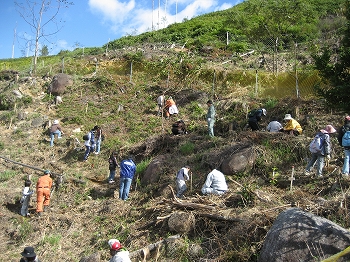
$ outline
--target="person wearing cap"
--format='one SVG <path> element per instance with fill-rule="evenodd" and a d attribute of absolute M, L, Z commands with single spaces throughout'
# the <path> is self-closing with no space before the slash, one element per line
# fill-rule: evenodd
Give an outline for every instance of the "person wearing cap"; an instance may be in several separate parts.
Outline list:
<path fill-rule="evenodd" d="M 33 247 L 29 246 L 24 248 L 23 252 L 21 252 L 22 259 L 21 257 L 20 262 L 32 262 L 30 261 L 36 262 L 40 262 L 40 261 L 37 256 L 35 252 Z"/>
<path fill-rule="evenodd" d="M 120 167 L 120 183 L 119 198 L 125 201 L 129 198 L 128 197 L 132 181 L 133 178 L 136 172 L 136 166 L 134 162 L 134 158 L 133 156 L 129 156 L 129 157 L 121 162 Z"/>
<path fill-rule="evenodd" d="M 52 126 L 50 128 L 50 146 L 52 147 L 54 144 L 54 140 L 56 133 L 58 139 L 62 138 L 62 136 L 63 132 L 61 127 L 59 123 L 59 120 L 54 120 Z"/>
<path fill-rule="evenodd" d="M 116 158 L 117 154 L 117 152 L 115 151 L 113 151 L 108 160 L 109 166 L 109 170 L 110 172 L 108 180 L 109 183 L 112 184 L 115 182 L 114 180 L 116 172 L 116 168 L 120 166 L 119 165 Z"/>
<path fill-rule="evenodd" d="M 176 179 L 177 192 L 176 196 L 180 198 L 183 198 L 183 195 L 186 190 L 187 190 L 186 181 L 190 179 L 189 175 L 190 167 L 186 165 L 177 172 Z"/>
<path fill-rule="evenodd" d="M 346 145 L 345 142 L 344 140 L 343 142 L 343 138 L 346 132 L 350 131 L 350 116 L 346 116 L 344 120 L 344 124 L 343 125 L 338 131 L 338 137 L 337 137 L 340 147 L 341 145 L 344 149 L 344 161 L 342 171 L 342 175 L 345 177 L 349 177 L 350 156 L 350 146 Z"/>
<path fill-rule="evenodd" d="M 309 162 L 305 170 L 305 175 L 309 175 L 312 168 L 313 168 L 315 164 L 315 162 L 317 167 L 316 174 L 317 177 L 322 177 L 322 173 L 324 166 L 325 159 L 326 157 L 328 162 L 329 161 L 331 152 L 331 147 L 330 134 L 336 133 L 336 129 L 331 125 L 327 125 L 324 129 L 322 129 L 316 134 L 315 139 L 319 139 L 320 145 L 319 149 L 318 146 L 314 147 L 310 146 L 310 150 L 312 154 L 311 160 Z M 315 143 L 317 142 L 313 142 L 311 143 Z"/>
<path fill-rule="evenodd" d="M 212 100 L 208 100 L 207 103 L 208 109 L 206 117 L 207 118 L 208 128 L 208 135 L 212 137 L 214 137 L 214 129 L 213 131 L 214 126 L 216 113 Z"/>
<path fill-rule="evenodd" d="M 111 259 L 110 258 L 109 262 L 131 262 L 129 255 L 129 251 L 121 245 L 120 241 L 117 239 L 110 239 L 108 242 L 108 243 L 110 247 L 110 251 Z"/>
<path fill-rule="evenodd" d="M 50 192 L 52 185 L 53 182 L 51 177 L 50 176 L 51 172 L 48 170 L 44 170 L 44 175 L 39 178 L 37 182 L 36 188 L 37 196 L 37 204 L 36 211 L 39 216 L 41 216 L 41 214 L 48 205 L 49 207 L 50 201 Z"/>
<path fill-rule="evenodd" d="M 256 131 L 260 130 L 260 128 L 258 122 L 261 121 L 262 117 L 265 116 L 266 116 L 266 109 L 262 108 L 260 109 L 256 109 L 249 112 L 248 117 L 248 124 L 252 131 Z"/>
<path fill-rule="evenodd" d="M 201 190 L 202 194 L 207 195 L 212 194 L 217 195 L 221 195 L 225 193 L 228 189 L 228 188 L 224 174 L 215 168 L 211 170 L 211 171 L 207 176 L 206 180 Z"/>
<path fill-rule="evenodd" d="M 170 116 L 175 114 L 179 114 L 178 109 L 175 102 L 171 96 L 169 96 L 169 98 L 165 101 L 165 105 L 164 108 L 166 117 L 168 120 Z"/>
<path fill-rule="evenodd" d="M 281 131 L 289 134 L 297 136 L 302 134 L 302 128 L 300 124 L 294 119 L 291 116 L 291 114 L 286 114 L 284 120 L 286 122 L 283 128 Z"/>

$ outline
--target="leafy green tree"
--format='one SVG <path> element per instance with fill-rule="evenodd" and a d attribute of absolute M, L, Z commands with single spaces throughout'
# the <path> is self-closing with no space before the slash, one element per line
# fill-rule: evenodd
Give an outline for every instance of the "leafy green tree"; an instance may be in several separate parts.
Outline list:
<path fill-rule="evenodd" d="M 316 88 L 319 95 L 326 99 L 327 104 L 335 108 L 341 109 L 349 111 L 350 109 L 350 37 L 350 0 L 346 0 L 344 12 L 347 22 L 343 29 L 343 38 L 339 47 L 334 48 L 326 47 L 322 48 L 320 54 L 314 54 L 315 64 L 316 68 L 318 69 L 326 84 L 325 86 L 321 85 Z"/>
<path fill-rule="evenodd" d="M 49 54 L 48 47 L 49 46 L 45 45 L 41 48 L 40 52 L 40 56 L 48 56 Z"/>

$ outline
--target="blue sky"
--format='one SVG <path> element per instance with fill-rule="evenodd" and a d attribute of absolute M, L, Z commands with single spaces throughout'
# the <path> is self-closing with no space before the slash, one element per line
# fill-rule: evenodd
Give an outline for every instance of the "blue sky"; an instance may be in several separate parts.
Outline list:
<path fill-rule="evenodd" d="M 183 19 L 190 19 L 199 15 L 215 11 L 227 9 L 243 1 L 241 0 L 126 0 L 122 1 L 114 0 L 69 0 L 75 3 L 67 8 L 61 8 L 58 17 L 62 22 L 55 23 L 51 22 L 44 26 L 45 34 L 51 34 L 60 29 L 57 33 L 39 41 L 41 45 L 48 45 L 50 55 L 56 54 L 61 50 L 72 50 L 77 47 L 100 47 L 105 44 L 110 40 L 114 40 L 126 35 L 133 35 L 142 33 L 147 31 L 151 31 L 153 25 L 154 30 L 163 28 L 173 23 L 183 21 Z M 33 55 L 33 47 L 35 34 L 29 25 L 20 15 L 18 6 L 15 5 L 15 1 L 18 3 L 25 3 L 29 0 L 1 0 L 0 17 L 0 59 L 13 57 L 15 58 Z M 43 15 L 43 22 L 47 21 L 53 15 L 49 11 Z M 41 3 L 43 0 L 31 0 L 32 2 Z M 52 8 L 51 12 L 58 9 Z"/>

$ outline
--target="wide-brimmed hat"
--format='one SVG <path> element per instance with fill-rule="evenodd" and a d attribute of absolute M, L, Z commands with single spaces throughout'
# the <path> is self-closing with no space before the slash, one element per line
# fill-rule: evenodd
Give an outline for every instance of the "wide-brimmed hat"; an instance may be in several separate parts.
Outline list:
<path fill-rule="evenodd" d="M 29 258 L 36 257 L 36 253 L 34 252 L 34 248 L 30 246 L 29 247 L 25 247 L 22 253 L 20 254 L 24 257 Z"/>
<path fill-rule="evenodd" d="M 285 114 L 285 116 L 284 120 L 291 120 L 292 119 L 291 114 Z"/>
<path fill-rule="evenodd" d="M 335 133 L 336 131 L 336 129 L 331 125 L 327 125 L 325 128 L 325 130 L 328 132 L 326 133 L 332 134 L 330 133 Z"/>
<path fill-rule="evenodd" d="M 119 240 L 117 239 L 110 239 L 108 242 L 109 245 L 111 250 L 119 250 L 121 248 L 121 244 Z"/>
<path fill-rule="evenodd" d="M 55 120 L 54 119 L 53 124 L 59 124 L 59 120 Z"/>

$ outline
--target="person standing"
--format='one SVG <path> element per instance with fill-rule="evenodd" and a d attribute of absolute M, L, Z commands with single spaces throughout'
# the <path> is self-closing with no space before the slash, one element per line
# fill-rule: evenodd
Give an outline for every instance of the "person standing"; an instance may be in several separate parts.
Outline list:
<path fill-rule="evenodd" d="M 190 167 L 186 165 L 177 172 L 176 179 L 177 192 L 176 196 L 180 198 L 183 198 L 183 195 L 186 190 L 187 190 L 186 181 L 189 180 L 189 175 Z"/>
<path fill-rule="evenodd" d="M 97 126 L 96 125 L 93 129 L 95 132 L 95 144 L 96 144 L 95 148 L 96 148 L 94 153 L 97 154 L 101 153 L 100 152 L 102 140 L 103 135 L 101 127 Z"/>
<path fill-rule="evenodd" d="M 260 128 L 258 122 L 261 121 L 262 117 L 262 116 L 266 116 L 266 109 L 262 108 L 260 109 L 255 109 L 249 112 L 248 117 L 248 124 L 252 131 L 256 131 L 261 129 Z"/>
<path fill-rule="evenodd" d="M 136 166 L 134 162 L 134 158 L 133 156 L 129 156 L 129 157 L 121 162 L 120 167 L 120 183 L 119 198 L 125 201 L 128 199 L 129 191 L 131 186 L 132 180 L 136 172 Z"/>
<path fill-rule="evenodd" d="M 44 170 L 44 175 L 39 178 L 37 182 L 36 188 L 37 196 L 37 204 L 36 211 L 39 216 L 41 216 L 41 214 L 48 205 L 49 207 L 50 201 L 50 192 L 52 185 L 53 182 L 51 177 L 50 176 L 51 172 L 48 170 Z"/>
<path fill-rule="evenodd" d="M 118 239 L 110 239 L 108 242 L 108 243 L 110 247 L 110 251 L 111 259 L 108 261 L 111 262 L 131 262 L 129 255 L 129 251 L 123 247 Z"/>
<path fill-rule="evenodd" d="M 316 175 L 318 177 L 322 177 L 322 171 L 323 171 L 325 156 L 329 161 L 331 152 L 331 147 L 330 134 L 334 133 L 336 132 L 335 128 L 331 125 L 326 125 L 325 129 L 321 129 L 316 135 L 313 141 L 311 142 L 310 147 L 310 151 L 312 154 L 311 160 L 309 162 L 306 168 L 305 173 L 308 176 L 310 172 L 313 167 L 314 167 L 315 163 L 315 161 L 317 166 Z"/>
<path fill-rule="evenodd" d="M 22 259 L 21 257 L 20 262 L 40 262 L 40 261 L 37 256 L 33 247 L 29 246 L 24 248 L 23 252 L 21 252 Z"/>
<path fill-rule="evenodd" d="M 276 117 L 272 117 L 271 121 L 268 125 L 266 130 L 269 132 L 279 132 L 282 128 L 283 130 L 283 128 L 282 124 L 278 121 Z"/>
<path fill-rule="evenodd" d="M 90 153 L 95 151 L 95 139 L 94 130 L 92 129 L 87 135 L 87 140 L 85 140 L 84 144 L 86 149 L 85 152 L 83 161 L 86 162 L 88 158 Z"/>
<path fill-rule="evenodd" d="M 163 94 L 161 95 L 157 98 L 158 110 L 158 116 L 161 116 L 162 114 L 163 107 L 164 105 L 165 95 Z"/>
<path fill-rule="evenodd" d="M 344 161 L 342 171 L 342 175 L 346 177 L 349 177 L 349 172 L 350 152 L 350 144 L 348 143 L 349 141 L 350 140 L 346 139 L 347 135 L 344 135 L 348 132 L 350 132 L 350 116 L 346 116 L 344 120 L 344 125 L 339 129 L 338 134 L 338 139 L 339 145 L 343 147 L 344 149 Z"/>
<path fill-rule="evenodd" d="M 108 160 L 109 164 L 109 170 L 110 172 L 108 180 L 110 184 L 112 184 L 116 181 L 114 181 L 116 172 L 116 168 L 120 166 L 119 165 L 116 158 L 117 154 L 117 152 L 115 151 L 113 151 Z"/>
<path fill-rule="evenodd" d="M 29 217 L 30 215 L 28 211 L 29 204 L 31 196 L 34 192 L 30 187 L 31 186 L 31 182 L 30 180 L 26 180 L 25 182 L 25 186 L 22 192 L 22 196 L 20 202 L 22 203 L 21 210 L 20 212 L 22 216 L 27 217 L 25 216 Z"/>
<path fill-rule="evenodd" d="M 302 134 L 302 128 L 300 124 L 294 119 L 291 116 L 291 114 L 286 114 L 284 120 L 285 121 L 286 121 L 285 125 L 281 131 L 287 133 L 291 135 L 293 135 L 297 136 Z"/>
<path fill-rule="evenodd" d="M 56 134 L 57 134 L 57 138 L 60 139 L 62 138 L 62 134 L 63 134 L 62 128 L 59 123 L 59 120 L 54 120 L 52 126 L 50 128 L 50 146 L 52 147 L 54 144 L 54 139 Z"/>
<path fill-rule="evenodd" d="M 214 137 L 214 129 L 213 131 L 215 120 L 215 116 L 216 114 L 214 106 L 212 100 L 208 100 L 207 103 L 208 109 L 206 117 L 207 118 L 208 128 L 208 134 L 209 136 Z"/>
<path fill-rule="evenodd" d="M 210 173 L 208 174 L 205 182 L 201 190 L 201 192 L 205 195 L 213 194 L 217 195 L 221 195 L 225 193 L 228 189 L 228 187 L 226 183 L 225 177 L 223 173 L 216 169 L 212 169 Z"/>

